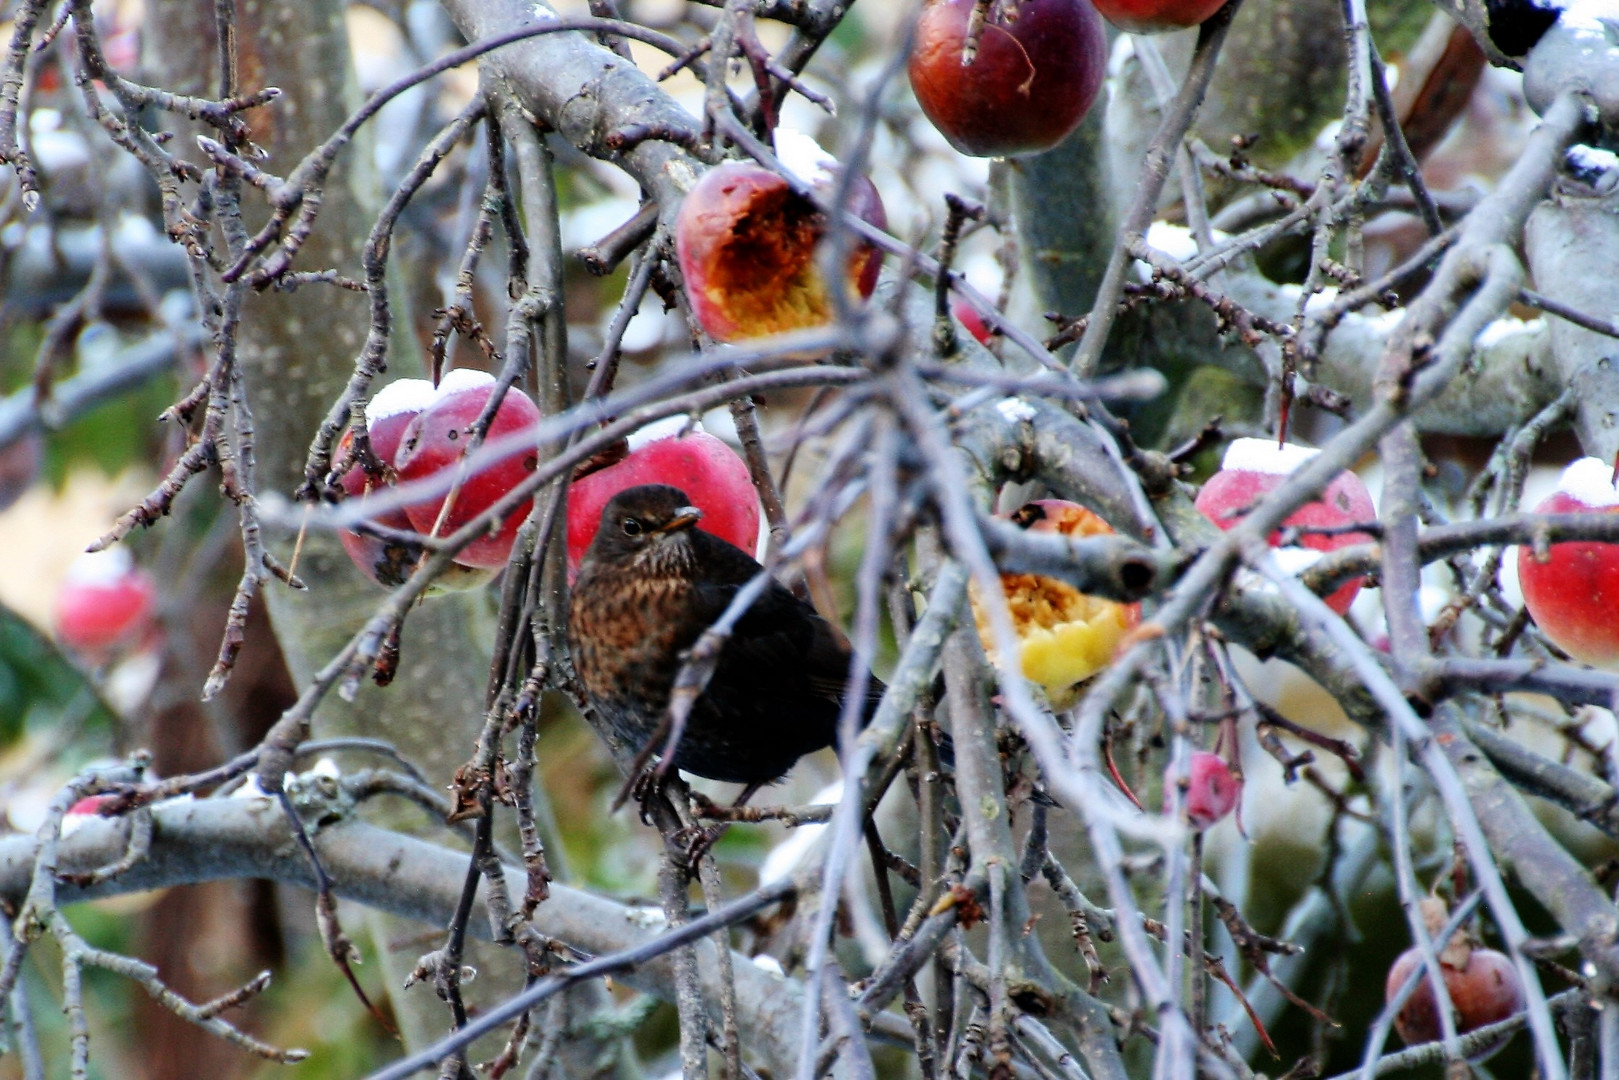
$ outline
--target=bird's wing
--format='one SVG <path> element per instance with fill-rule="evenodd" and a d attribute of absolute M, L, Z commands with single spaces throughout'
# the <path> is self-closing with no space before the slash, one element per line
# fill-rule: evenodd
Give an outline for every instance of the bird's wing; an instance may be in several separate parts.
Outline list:
<path fill-rule="evenodd" d="M 813 608 L 773 579 L 738 622 L 721 661 L 732 675 L 771 691 L 795 686 L 830 701 L 841 701 L 847 684 L 851 649 L 844 635 Z M 760 572 L 760 565 L 734 546 L 717 542 L 703 553 L 704 564 L 710 571 L 707 580 L 698 586 L 702 609 L 710 622 L 719 619 L 741 587 Z M 882 694 L 884 685 L 873 676 L 869 681 L 867 714 Z"/>

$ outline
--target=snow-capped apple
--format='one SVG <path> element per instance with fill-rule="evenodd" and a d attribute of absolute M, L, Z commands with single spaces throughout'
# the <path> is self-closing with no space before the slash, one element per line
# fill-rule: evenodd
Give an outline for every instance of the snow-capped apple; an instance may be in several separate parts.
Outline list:
<path fill-rule="evenodd" d="M 1506 1019 L 1525 1009 L 1525 1001 L 1520 977 L 1510 958 L 1497 950 L 1481 947 L 1464 931 L 1458 931 L 1447 944 L 1435 942 L 1442 979 L 1454 1010 L 1455 1027 L 1459 1035 Z M 1442 1031 L 1433 987 L 1425 972 L 1395 1019 L 1395 1028 L 1407 1045 L 1438 1040 Z M 1423 965 L 1422 951 L 1414 946 L 1401 953 L 1391 967 L 1386 981 L 1385 999 L 1390 1002 L 1412 972 Z M 1421 902 L 1423 916 L 1431 935 L 1441 932 L 1446 915 L 1444 903 L 1430 896 Z M 1476 1063 L 1490 1057 L 1510 1040 L 1510 1034 L 1490 1044 L 1469 1058 Z"/>
<path fill-rule="evenodd" d="M 56 637 L 67 647 L 98 660 L 117 648 L 136 644 L 151 626 L 156 594 L 155 584 L 149 575 L 136 565 L 127 548 L 113 547 L 104 551 L 81 555 L 71 566 L 55 597 L 54 622 Z"/>
<path fill-rule="evenodd" d="M 1226 761 L 1216 753 L 1198 749 L 1191 755 L 1187 774 L 1186 811 L 1189 822 L 1195 829 L 1202 830 L 1209 828 L 1229 814 L 1236 805 L 1240 796 L 1240 786 Z M 1166 814 L 1173 812 L 1174 786 L 1176 781 L 1173 768 L 1165 776 L 1164 810 Z"/>
<path fill-rule="evenodd" d="M 1068 708 L 1078 697 L 1078 686 L 1109 664 L 1120 641 L 1139 622 L 1139 606 L 1083 594 L 1061 580 L 1030 574 L 1002 574 L 1001 580 L 1019 642 L 1019 659 L 1023 675 L 1043 688 L 1054 708 Z M 1113 533 L 1105 521 L 1081 505 L 1061 500 L 1032 501 L 1011 515 L 1010 520 L 1025 530 L 1079 538 Z M 975 588 L 969 595 L 978 631 L 992 662 L 999 663 L 986 612 Z"/>
<path fill-rule="evenodd" d="M 758 547 L 760 515 L 758 499 L 746 464 L 728 445 L 682 415 L 648 425 L 629 437 L 629 454 L 621 460 L 574 480 L 568 494 L 568 555 L 570 576 L 576 573 L 585 552 L 599 527 L 602 511 L 609 500 L 624 489 L 646 484 L 667 484 L 684 490 L 703 514 L 698 527 L 752 554 Z"/>
<path fill-rule="evenodd" d="M 955 148 L 972 156 L 993 157 L 1035 153 L 1054 147 L 1079 125 L 1102 85 L 1106 64 L 1106 38 L 1102 21 L 1088 0 L 992 0 L 970 63 L 963 63 L 974 0 L 928 0 L 920 17 L 908 70 L 913 91 L 924 114 Z"/>
<path fill-rule="evenodd" d="M 826 218 L 811 201 L 794 193 L 781 175 L 752 162 L 727 162 L 709 170 L 685 196 L 676 223 L 676 248 L 687 297 L 700 324 L 714 340 L 728 342 L 822 325 L 832 318 L 831 297 L 815 256 L 827 227 Z M 829 155 L 805 157 L 795 137 L 777 133 L 784 166 L 828 196 L 837 172 Z M 875 287 L 882 255 L 869 245 L 853 244 L 847 270 L 849 285 L 862 298 L 868 298 Z M 848 212 L 878 227 L 886 227 L 886 214 L 875 186 L 863 175 L 852 183 Z"/>
<path fill-rule="evenodd" d="M 1224 5 L 1225 0 L 1094 0 L 1094 5 L 1099 13 L 1116 27 L 1128 33 L 1149 34 L 1188 28 L 1203 23 Z"/>
<path fill-rule="evenodd" d="M 1542 560 L 1529 545 L 1518 548 L 1518 574 L 1526 606 L 1543 633 L 1572 657 L 1594 665 L 1619 666 L 1619 544 L 1592 542 L 1567 542 L 1551 544 Z M 1563 472 L 1556 492 L 1534 507 L 1537 514 L 1619 513 L 1619 490 L 1612 481 L 1612 464 L 1589 456 L 1573 463 Z"/>
<path fill-rule="evenodd" d="M 392 463 L 402 435 L 411 420 L 434 399 L 435 390 L 431 383 L 422 379 L 400 379 L 378 391 L 366 407 L 367 433 L 378 467 L 370 472 L 360 463 L 353 464 L 337 481 L 349 499 L 362 499 L 374 490 L 392 486 Z M 360 571 L 373 582 L 390 587 L 402 584 L 421 557 L 420 544 L 385 540 L 347 529 L 338 531 L 343 548 Z M 416 532 L 402 508 L 377 514 L 372 520 L 379 525 L 403 532 Z M 347 457 L 353 445 L 353 431 L 345 431 L 335 454 L 338 460 Z"/>
<path fill-rule="evenodd" d="M 1264 496 L 1282 484 L 1292 472 L 1316 455 L 1318 450 L 1293 444 L 1278 445 L 1274 440 L 1244 438 L 1235 440 L 1228 446 L 1221 469 L 1206 482 L 1196 498 L 1195 507 L 1222 530 L 1233 528 Z M 1377 520 L 1377 510 L 1363 482 L 1352 472 L 1344 471 L 1330 482 L 1317 500 L 1306 503 L 1284 520 L 1283 528 L 1334 529 Z M 1363 532 L 1302 532 L 1298 544 L 1309 551 L 1326 552 L 1372 539 Z M 1333 610 L 1344 615 L 1360 590 L 1362 578 L 1347 582 L 1325 599 Z M 1280 545 L 1280 530 L 1268 538 L 1273 547 Z M 1303 570 L 1303 559 L 1292 559 L 1288 564 Z"/>
<path fill-rule="evenodd" d="M 412 419 L 404 431 L 393 463 L 401 482 L 409 482 L 444 473 L 454 476 L 462 469 L 462 453 L 471 438 L 471 427 L 488 403 L 496 380 L 485 372 L 459 368 L 444 375 L 433 401 Z M 425 535 L 448 536 L 491 507 L 538 468 L 537 446 L 484 466 L 461 478 L 452 491 L 406 505 L 405 513 L 416 530 Z M 500 520 L 498 526 L 463 548 L 454 561 L 468 566 L 495 569 L 505 565 L 518 531 L 532 503 L 527 499 Z M 507 391 L 490 425 L 484 445 L 536 426 L 541 416 L 535 403 L 515 386 Z"/>
<path fill-rule="evenodd" d="M 432 403 L 437 393 L 431 383 L 422 379 L 400 379 L 378 391 L 366 406 L 367 433 L 374 456 L 373 472 L 356 462 L 337 481 L 348 498 L 364 500 L 371 492 L 394 486 L 395 475 L 392 463 L 406 428 L 419 412 Z M 387 588 L 402 585 L 422 559 L 423 545 L 401 538 L 386 539 L 344 528 L 337 533 L 344 549 L 358 569 L 370 580 Z M 465 590 L 486 584 L 494 575 L 490 570 L 451 564 L 436 579 L 429 593 Z M 400 533 L 417 533 L 403 508 L 378 513 L 371 521 Z M 353 443 L 353 431 L 345 431 L 337 449 L 336 459 L 341 460 L 348 455 Z"/>

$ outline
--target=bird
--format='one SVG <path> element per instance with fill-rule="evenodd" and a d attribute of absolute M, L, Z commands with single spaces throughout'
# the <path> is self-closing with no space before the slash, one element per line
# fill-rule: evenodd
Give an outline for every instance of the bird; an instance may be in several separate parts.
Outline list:
<path fill-rule="evenodd" d="M 745 551 L 696 527 L 702 515 L 682 489 L 653 483 L 626 489 L 606 503 L 597 533 L 584 556 L 571 599 L 568 637 L 574 665 L 595 718 L 632 749 L 648 753 L 665 720 L 674 683 L 690 647 L 719 619 L 742 587 L 764 569 Z M 803 755 L 834 744 L 851 668 L 851 648 L 841 631 L 772 577 L 723 642 L 709 684 L 695 701 L 669 764 L 698 777 L 747 785 L 743 800 L 760 786 L 782 778 Z M 868 691 L 861 705 L 861 724 L 868 722 L 885 687 L 868 675 Z"/>

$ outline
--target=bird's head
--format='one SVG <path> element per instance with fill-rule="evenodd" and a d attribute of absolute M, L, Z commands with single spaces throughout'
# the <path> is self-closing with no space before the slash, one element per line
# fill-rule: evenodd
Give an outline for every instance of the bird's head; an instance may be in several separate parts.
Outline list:
<path fill-rule="evenodd" d="M 681 561 L 688 550 L 688 536 L 702 516 L 702 511 L 692 504 L 685 492 L 670 485 L 643 485 L 627 489 L 612 498 L 605 506 L 597 533 L 586 556 L 587 560 L 617 562 L 650 559 L 656 562 Z"/>

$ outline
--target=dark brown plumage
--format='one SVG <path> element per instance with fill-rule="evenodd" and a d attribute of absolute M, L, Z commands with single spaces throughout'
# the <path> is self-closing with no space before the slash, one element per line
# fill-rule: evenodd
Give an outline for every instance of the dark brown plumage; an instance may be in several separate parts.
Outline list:
<path fill-rule="evenodd" d="M 597 717 L 634 749 L 643 749 L 662 723 L 684 652 L 721 616 L 739 589 L 760 572 L 761 566 L 744 551 L 695 527 L 700 514 L 681 490 L 665 485 L 646 485 L 625 490 L 606 504 L 598 532 L 583 560 L 571 602 L 570 639 L 574 663 Z M 807 603 L 773 580 L 738 622 L 722 650 L 709 685 L 695 703 L 674 758 L 674 767 L 711 779 L 750 785 L 778 779 L 803 755 L 834 743 L 851 654 L 844 637 Z M 883 686 L 873 678 L 861 721 L 868 719 Z"/>

